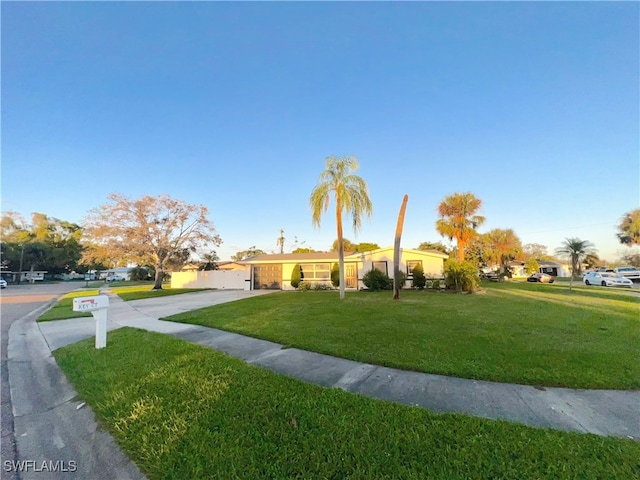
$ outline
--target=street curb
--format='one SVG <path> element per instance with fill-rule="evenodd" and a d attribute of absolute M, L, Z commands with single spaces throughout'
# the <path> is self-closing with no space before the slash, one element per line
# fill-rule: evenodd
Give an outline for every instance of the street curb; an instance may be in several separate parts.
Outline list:
<path fill-rule="evenodd" d="M 58 300 L 53 300 L 13 323 L 9 330 L 7 360 L 18 464 L 15 469 L 23 467 L 18 477 L 22 480 L 82 480 L 86 479 L 125 480 L 142 480 L 146 478 L 120 448 L 110 434 L 99 427 L 94 413 L 90 406 L 80 401 L 77 393 L 55 361 L 49 346 L 36 321 L 37 317 L 52 306 Z"/>

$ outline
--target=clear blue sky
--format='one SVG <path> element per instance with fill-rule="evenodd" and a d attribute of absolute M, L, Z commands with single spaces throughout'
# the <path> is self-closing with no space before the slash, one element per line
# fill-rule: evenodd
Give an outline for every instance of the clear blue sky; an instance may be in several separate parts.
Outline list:
<path fill-rule="evenodd" d="M 622 215 L 640 204 L 639 2 L 343 3 L 308 3 L 2 2 L 2 209 L 23 213 L 37 212 L 79 223 L 90 209 L 106 202 L 110 191 L 132 196 L 163 194 L 207 207 L 224 243 L 217 251 L 223 259 L 251 246 L 274 252 L 281 227 L 289 250 L 296 239 L 317 250 L 328 249 L 336 237 L 333 213 L 327 213 L 319 230 L 312 227 L 308 199 L 328 155 L 356 155 L 362 165 L 358 172 L 368 183 L 375 212 L 357 237 L 347 228 L 346 238 L 392 246 L 397 215 L 404 193 L 409 195 L 402 246 L 414 249 L 420 242 L 443 240 L 435 230 L 437 204 L 448 194 L 470 191 L 483 200 L 484 232 L 492 228 L 513 228 L 524 243 L 546 244 L 551 254 L 566 236 L 593 241 L 602 258 L 614 260 L 623 247 L 617 243 L 615 227 Z"/>

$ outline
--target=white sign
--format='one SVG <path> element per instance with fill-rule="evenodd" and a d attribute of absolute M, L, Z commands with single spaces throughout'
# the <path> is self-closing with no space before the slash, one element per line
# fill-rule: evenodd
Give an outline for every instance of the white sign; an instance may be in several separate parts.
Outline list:
<path fill-rule="evenodd" d="M 109 302 L 108 296 L 104 295 L 97 295 L 99 296 L 83 297 L 78 297 L 73 299 L 73 311 L 84 311 L 89 312 L 100 309 L 108 308 Z"/>
<path fill-rule="evenodd" d="M 78 297 L 73 299 L 73 311 L 82 311 L 91 312 L 96 321 L 96 327 L 95 348 L 98 349 L 106 347 L 107 334 L 107 310 L 109 303 L 108 295 L 99 295 L 98 296 L 84 297 Z"/>

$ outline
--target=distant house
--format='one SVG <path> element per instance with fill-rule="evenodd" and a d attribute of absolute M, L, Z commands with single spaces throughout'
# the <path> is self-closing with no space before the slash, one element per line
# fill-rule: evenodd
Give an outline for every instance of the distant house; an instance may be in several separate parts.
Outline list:
<path fill-rule="evenodd" d="M 552 261 L 538 260 L 539 270 L 540 273 L 546 273 L 556 277 L 567 277 L 571 276 L 571 270 L 569 265 Z M 520 262 L 510 262 L 509 267 L 514 278 L 523 278 L 529 276 L 526 271 L 525 264 Z"/>
<path fill-rule="evenodd" d="M 234 261 L 222 261 L 217 263 L 218 270 L 234 271 L 241 270 L 245 270 L 246 266 Z"/>
<path fill-rule="evenodd" d="M 291 275 L 295 266 L 300 265 L 302 280 L 314 284 L 331 284 L 331 269 L 334 263 L 338 263 L 338 252 L 314 252 L 312 253 L 266 254 L 259 255 L 240 262 L 247 266 L 247 281 L 249 289 L 265 289 L 292 290 L 291 281 Z M 388 247 L 366 252 L 345 252 L 344 260 L 345 268 L 345 289 L 365 289 L 362 279 L 365 273 L 374 268 L 379 270 L 393 278 L 393 247 Z M 401 249 L 400 269 L 407 275 L 407 287 L 412 279 L 412 270 L 417 264 L 421 264 L 426 276 L 441 278 L 443 274 L 444 262 L 449 256 L 434 250 L 425 251 L 409 249 Z"/>

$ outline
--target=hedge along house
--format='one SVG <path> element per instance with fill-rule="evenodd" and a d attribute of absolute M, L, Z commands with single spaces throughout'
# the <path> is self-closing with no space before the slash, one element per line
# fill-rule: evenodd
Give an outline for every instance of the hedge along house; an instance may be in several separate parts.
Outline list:
<path fill-rule="evenodd" d="M 312 285 L 319 284 L 331 285 L 331 270 L 334 264 L 338 264 L 338 252 L 314 252 L 314 253 L 268 254 L 259 255 L 240 262 L 248 266 L 247 272 L 248 276 L 247 281 L 251 289 L 264 289 L 293 290 L 291 279 L 293 269 L 298 265 L 301 272 L 301 281 L 307 282 Z M 393 278 L 393 246 L 365 252 L 345 252 L 344 262 L 345 268 L 345 288 L 353 290 L 365 288 L 362 282 L 363 275 L 374 267 Z M 407 286 L 411 286 L 412 270 L 417 264 L 421 264 L 427 277 L 442 278 L 444 262 L 449 256 L 434 250 L 424 251 L 408 249 L 401 249 L 400 269 L 407 275 Z"/>

